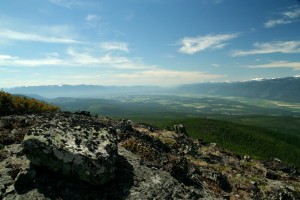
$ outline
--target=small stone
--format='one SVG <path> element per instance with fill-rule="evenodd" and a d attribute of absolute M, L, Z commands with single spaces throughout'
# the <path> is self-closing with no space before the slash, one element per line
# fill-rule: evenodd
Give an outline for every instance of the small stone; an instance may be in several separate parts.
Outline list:
<path fill-rule="evenodd" d="M 11 185 L 7 187 L 5 193 L 8 194 L 16 192 L 15 191 L 14 185 Z"/>
<path fill-rule="evenodd" d="M 14 129 L 11 131 L 12 136 L 13 135 L 14 135 L 18 133 L 18 130 Z"/>
<path fill-rule="evenodd" d="M 63 153 L 60 151 L 56 149 L 53 149 L 53 152 L 56 157 L 60 160 L 64 159 L 63 158 Z"/>
<path fill-rule="evenodd" d="M 267 171 L 265 177 L 266 175 L 266 178 L 273 180 L 278 180 L 279 178 L 279 177 L 276 173 L 271 171 Z"/>

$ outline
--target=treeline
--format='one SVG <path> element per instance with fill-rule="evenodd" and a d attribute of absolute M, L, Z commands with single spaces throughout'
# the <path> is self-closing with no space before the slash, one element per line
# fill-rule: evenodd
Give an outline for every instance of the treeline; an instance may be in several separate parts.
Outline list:
<path fill-rule="evenodd" d="M 290 164 L 296 165 L 300 169 L 300 138 L 297 136 L 287 135 L 284 138 L 284 134 L 262 128 L 249 126 L 225 121 L 206 119 L 187 119 L 181 122 L 185 125 L 190 136 L 194 138 L 200 138 L 208 142 L 214 142 L 226 149 L 242 154 L 250 155 L 260 159 L 278 158 Z"/>
<path fill-rule="evenodd" d="M 55 112 L 59 110 L 59 107 L 39 101 L 38 101 L 34 99 L 20 96 L 15 96 L 10 94 L 3 91 L 0 91 L 0 116 L 2 116 L 14 114 L 29 114 L 33 113 L 50 112 Z"/>
<path fill-rule="evenodd" d="M 278 158 L 290 164 L 294 165 L 300 170 L 300 138 L 298 135 L 286 134 L 259 127 L 244 125 L 227 121 L 208 119 L 204 118 L 180 117 L 169 118 L 164 120 L 151 119 L 151 117 L 146 117 L 144 121 L 147 123 L 155 125 L 161 128 L 172 128 L 174 124 L 184 124 L 190 137 L 197 139 L 202 139 L 207 142 L 214 143 L 223 148 L 242 155 L 249 155 L 254 157 L 254 158 L 266 160 L 273 158 Z"/>

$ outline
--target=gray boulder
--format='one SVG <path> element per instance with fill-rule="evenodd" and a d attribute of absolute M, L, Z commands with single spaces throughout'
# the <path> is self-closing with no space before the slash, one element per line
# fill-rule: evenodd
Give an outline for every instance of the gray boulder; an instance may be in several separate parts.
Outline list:
<path fill-rule="evenodd" d="M 55 172 L 58 172 L 68 176 L 74 177 L 90 183 L 94 185 L 101 185 L 109 181 L 114 178 L 115 164 L 117 153 L 116 137 L 113 129 L 101 125 L 97 119 L 87 116 L 67 114 L 55 114 L 52 119 L 47 119 L 41 126 L 33 128 L 25 135 L 23 143 L 24 148 L 24 152 L 33 165 L 39 166 L 43 166 Z"/>

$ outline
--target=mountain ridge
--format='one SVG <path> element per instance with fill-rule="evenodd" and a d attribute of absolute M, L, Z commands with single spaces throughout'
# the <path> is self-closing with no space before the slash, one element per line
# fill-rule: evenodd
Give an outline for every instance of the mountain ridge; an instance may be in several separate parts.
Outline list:
<path fill-rule="evenodd" d="M 293 76 L 295 77 L 276 78 L 234 82 L 213 82 L 186 84 L 172 87 L 148 86 L 114 86 L 92 85 L 65 85 L 31 86 L 10 88 L 4 89 L 4 90 L 13 94 L 32 95 L 38 95 L 47 98 L 65 97 L 86 98 L 110 98 L 125 95 L 141 95 L 164 94 L 208 95 L 231 96 L 252 98 L 274 100 L 292 102 L 300 102 L 300 76 Z"/>

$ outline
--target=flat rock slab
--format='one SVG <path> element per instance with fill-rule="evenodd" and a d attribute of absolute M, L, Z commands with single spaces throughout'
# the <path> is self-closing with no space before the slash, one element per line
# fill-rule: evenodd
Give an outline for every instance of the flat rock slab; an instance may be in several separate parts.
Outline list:
<path fill-rule="evenodd" d="M 94 185 L 100 185 L 105 183 L 114 178 L 115 164 L 117 153 L 116 135 L 114 129 L 101 124 L 97 119 L 91 117 L 73 114 L 63 113 L 59 113 L 50 118 L 45 118 L 45 122 L 40 126 L 32 128 L 25 136 L 23 141 L 24 151 L 26 155 L 33 165 L 46 167 L 55 172 L 59 172 L 65 175 L 80 179 L 88 182 Z"/>

